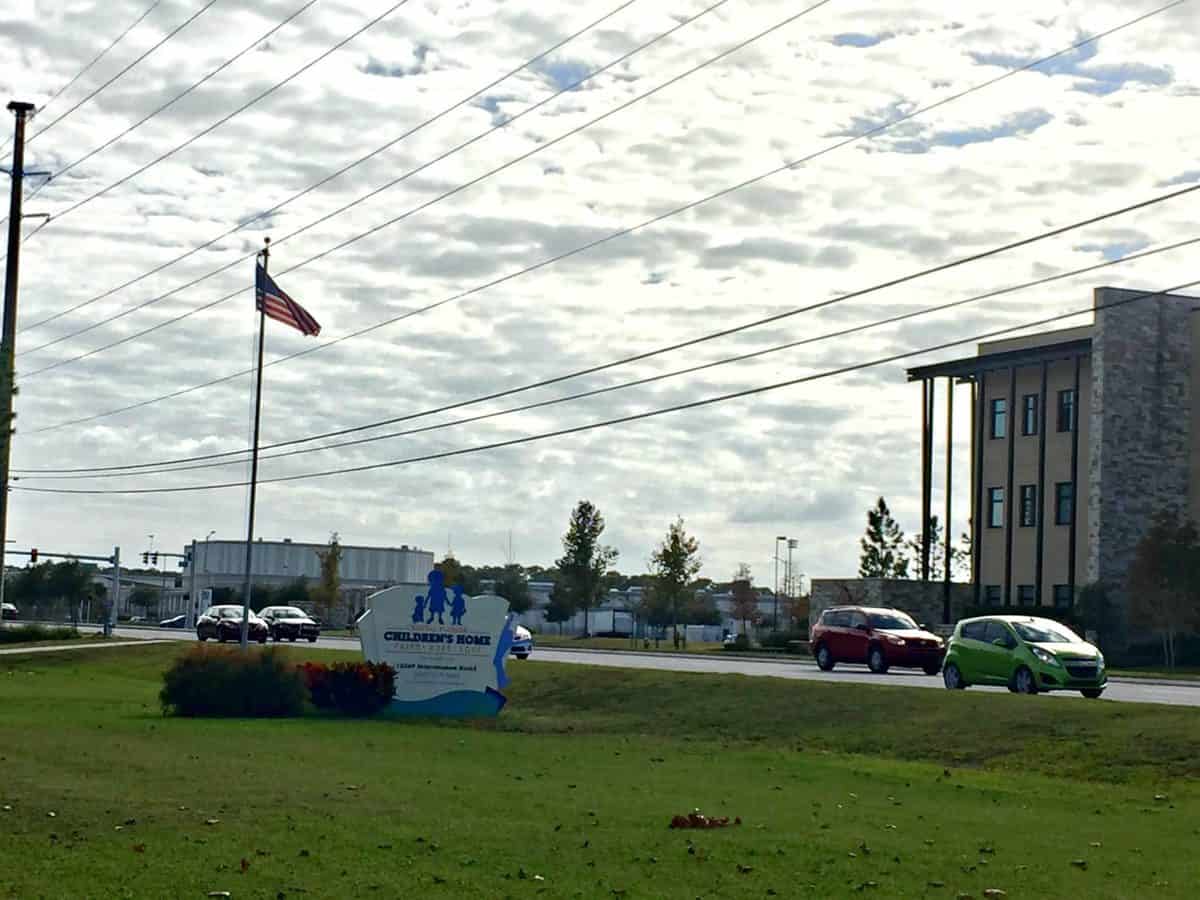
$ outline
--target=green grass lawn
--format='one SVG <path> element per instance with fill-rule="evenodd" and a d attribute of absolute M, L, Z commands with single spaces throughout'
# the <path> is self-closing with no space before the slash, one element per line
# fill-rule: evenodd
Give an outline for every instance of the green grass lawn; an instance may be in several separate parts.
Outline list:
<path fill-rule="evenodd" d="M 234 898 L 503 897 L 955 897 L 1001 888 L 1010 897 L 1194 897 L 1200 800 L 1197 784 L 1200 713 L 1189 709 L 738 677 L 628 671 L 542 663 L 512 664 L 511 703 L 498 720 L 483 724 L 337 720 L 187 720 L 161 717 L 156 698 L 162 670 L 180 647 L 154 646 L 0 658 L 0 897 L 199 897 L 225 890 Z M 742 816 L 743 825 L 712 831 L 671 831 L 670 817 L 697 808 L 711 815 Z M 345 659 L 344 654 L 288 647 L 293 658 Z"/>
<path fill-rule="evenodd" d="M 583 638 L 568 636 L 561 636 L 550 633 L 541 633 L 534 636 L 535 646 L 571 649 L 626 650 L 669 652 L 709 653 L 722 651 L 721 642 L 689 642 L 685 648 L 675 649 L 670 638 L 658 642 L 658 647 L 652 639 L 647 648 L 642 640 L 632 641 L 628 638 L 594 637 Z"/>

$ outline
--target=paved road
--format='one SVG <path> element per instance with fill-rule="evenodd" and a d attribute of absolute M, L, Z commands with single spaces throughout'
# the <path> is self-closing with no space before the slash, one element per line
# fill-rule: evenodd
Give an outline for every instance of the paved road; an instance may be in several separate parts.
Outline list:
<path fill-rule="evenodd" d="M 836 683 L 852 682 L 933 689 L 944 689 L 940 678 L 895 670 L 884 676 L 872 674 L 865 667 L 839 664 L 833 672 L 825 673 L 808 663 L 797 661 L 769 661 L 732 657 L 615 651 L 594 651 L 538 648 L 530 659 L 550 662 L 630 668 L 775 677 Z M 1200 706 L 1200 682 L 1195 686 L 1127 679 L 1111 682 L 1104 695 L 1107 701 Z M 135 628 L 118 628 L 114 632 L 116 637 L 195 640 L 195 633 L 179 629 Z M 360 643 L 354 638 L 321 637 L 315 646 L 327 649 L 357 651 Z M 1051 696 L 1084 700 L 1077 693 L 1057 692 Z M 971 688 L 972 691 L 1004 691 L 1004 688 Z"/>

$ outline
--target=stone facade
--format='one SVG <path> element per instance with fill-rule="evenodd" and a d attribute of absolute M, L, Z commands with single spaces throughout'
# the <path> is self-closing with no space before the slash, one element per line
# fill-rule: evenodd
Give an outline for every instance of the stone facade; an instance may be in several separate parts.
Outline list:
<path fill-rule="evenodd" d="M 832 606 L 855 605 L 898 609 L 907 613 L 918 622 L 933 625 L 942 623 L 944 601 L 943 583 L 939 582 L 869 578 L 850 578 L 846 579 L 812 579 L 809 603 L 809 630 L 824 610 Z M 973 588 L 970 584 L 951 583 L 951 624 L 959 619 L 973 601 Z"/>
<path fill-rule="evenodd" d="M 1193 331 L 1197 298 L 1170 295 L 1136 300 L 1116 307 L 1111 305 L 1144 293 L 1110 288 L 1095 290 L 1096 321 L 1092 348 L 1091 436 L 1088 465 L 1087 580 L 1105 582 L 1123 602 L 1126 578 L 1137 544 L 1158 512 L 1188 513 L 1196 410 L 1193 382 L 1196 364 Z"/>

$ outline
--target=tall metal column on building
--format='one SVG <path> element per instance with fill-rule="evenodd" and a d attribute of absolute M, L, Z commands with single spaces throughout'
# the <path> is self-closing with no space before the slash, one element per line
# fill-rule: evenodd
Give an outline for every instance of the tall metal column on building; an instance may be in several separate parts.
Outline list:
<path fill-rule="evenodd" d="M 922 505 L 920 577 L 923 582 L 929 581 L 930 561 L 930 521 L 932 513 L 933 455 L 933 406 L 935 398 L 934 378 L 927 378 L 922 381 Z"/>
<path fill-rule="evenodd" d="M 1047 403 L 1049 362 L 1044 360 L 1041 367 L 1041 374 L 1038 416 L 1039 437 L 1038 458 L 1038 478 L 1036 490 L 1035 522 L 1036 528 L 1036 572 L 1035 603 L 1043 606 L 1045 597 L 1044 590 L 1044 525 L 1046 509 L 1045 477 L 1046 473 L 1046 446 L 1048 422 Z"/>
<path fill-rule="evenodd" d="M 7 543 L 7 524 L 9 493 L 9 473 L 13 427 L 13 400 L 15 384 L 15 345 L 17 310 L 24 168 L 25 130 L 27 116 L 35 107 L 31 103 L 12 101 L 6 106 L 15 116 L 11 177 L 11 184 L 2 334 L 0 338 L 0 403 L 0 603 L 3 599 L 4 549 Z"/>
<path fill-rule="evenodd" d="M 949 624 L 951 620 L 951 601 L 952 519 L 953 477 L 954 403 L 954 376 L 949 376 L 947 380 L 946 464 L 944 536 L 945 540 L 944 555 L 943 590 L 943 624 Z"/>
<path fill-rule="evenodd" d="M 1014 363 L 1009 369 L 1010 376 L 1005 421 L 1005 437 L 1007 441 L 1007 475 L 1004 499 L 1005 507 L 1004 535 L 1005 547 L 1002 603 L 1007 606 L 1013 604 L 1012 579 L 1012 559 L 1014 512 L 1014 466 L 1015 462 L 1014 415 L 1016 396 L 1016 382 L 1017 368 Z"/>
<path fill-rule="evenodd" d="M 977 449 L 973 455 L 975 457 L 976 475 L 974 489 L 975 513 L 972 525 L 973 581 L 974 593 L 974 604 L 979 607 L 982 597 L 982 536 L 984 532 L 983 485 L 983 457 L 986 447 L 984 432 L 986 420 L 986 375 L 983 370 L 978 370 L 974 376 L 977 387 L 977 402 L 976 409 L 977 425 L 975 437 Z"/>

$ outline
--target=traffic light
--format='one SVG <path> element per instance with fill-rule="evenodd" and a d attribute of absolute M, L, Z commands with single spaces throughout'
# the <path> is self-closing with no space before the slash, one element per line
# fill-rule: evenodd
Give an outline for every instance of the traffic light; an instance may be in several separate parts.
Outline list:
<path fill-rule="evenodd" d="M 38 558 L 38 552 L 37 548 L 32 548 L 30 552 L 30 563 L 36 563 Z"/>
<path fill-rule="evenodd" d="M 150 556 L 149 552 L 143 552 L 142 557 L 143 565 L 148 565 Z"/>
<path fill-rule="evenodd" d="M 156 568 L 158 564 L 158 552 L 153 552 L 151 555 L 152 563 Z"/>

